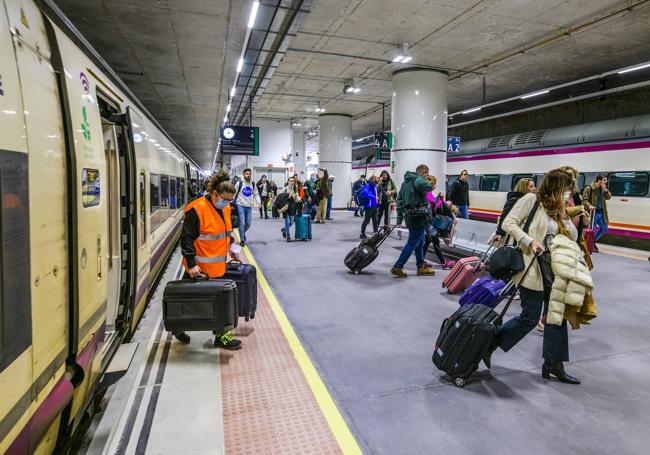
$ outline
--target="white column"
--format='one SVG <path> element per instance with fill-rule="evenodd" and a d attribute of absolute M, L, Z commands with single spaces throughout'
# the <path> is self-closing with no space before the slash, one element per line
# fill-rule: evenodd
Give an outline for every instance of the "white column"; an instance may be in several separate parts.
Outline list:
<path fill-rule="evenodd" d="M 294 130 L 292 136 L 292 158 L 295 165 L 295 173 L 298 174 L 301 181 L 305 181 L 309 177 L 307 174 L 306 149 L 305 150 L 304 132 L 301 130 Z"/>
<path fill-rule="evenodd" d="M 347 207 L 350 196 L 352 149 L 352 117 L 345 114 L 328 114 L 319 115 L 320 130 L 319 135 L 319 167 L 327 170 L 329 174 L 335 176 L 333 187 L 333 198 L 332 207 L 338 209 Z"/>
<path fill-rule="evenodd" d="M 444 72 L 426 69 L 412 68 L 393 72 L 393 88 L 391 118 L 391 127 L 394 137 L 393 151 L 391 155 L 391 176 L 398 185 L 402 183 L 405 172 L 414 171 L 419 164 L 425 164 L 429 167 L 431 175 L 435 175 L 437 179 L 437 191 L 445 191 L 447 136 L 447 102 L 448 76 Z"/>

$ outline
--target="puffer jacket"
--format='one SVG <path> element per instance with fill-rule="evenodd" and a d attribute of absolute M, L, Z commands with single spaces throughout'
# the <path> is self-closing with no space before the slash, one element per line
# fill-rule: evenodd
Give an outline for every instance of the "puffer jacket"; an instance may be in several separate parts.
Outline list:
<path fill-rule="evenodd" d="M 546 323 L 557 325 L 561 325 L 563 321 L 565 312 L 565 304 L 581 308 L 585 299 L 585 295 L 593 289 L 594 285 L 589 269 L 582 259 L 582 252 L 576 242 L 563 235 L 556 235 L 550 246 L 552 268 L 554 275 Z"/>

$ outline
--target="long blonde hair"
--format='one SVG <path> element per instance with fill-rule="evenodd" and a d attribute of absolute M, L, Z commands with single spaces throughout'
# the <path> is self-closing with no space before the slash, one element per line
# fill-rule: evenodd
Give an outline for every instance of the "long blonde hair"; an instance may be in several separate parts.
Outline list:
<path fill-rule="evenodd" d="M 563 166 L 559 168 L 559 169 L 563 171 L 572 173 L 574 182 L 573 189 L 573 193 L 579 192 L 578 184 L 579 172 L 576 168 L 569 166 Z"/>
<path fill-rule="evenodd" d="M 561 234 L 568 236 L 568 232 L 561 217 L 565 207 L 564 194 L 567 188 L 572 188 L 574 184 L 574 180 L 568 172 L 562 169 L 555 169 L 548 172 L 544 177 L 538 190 L 537 197 L 538 200 L 550 218 L 556 221 Z"/>
<path fill-rule="evenodd" d="M 533 179 L 529 178 L 521 178 L 517 183 L 515 186 L 514 191 L 525 195 L 526 194 L 530 193 L 529 187 L 529 183 L 533 181 Z"/>

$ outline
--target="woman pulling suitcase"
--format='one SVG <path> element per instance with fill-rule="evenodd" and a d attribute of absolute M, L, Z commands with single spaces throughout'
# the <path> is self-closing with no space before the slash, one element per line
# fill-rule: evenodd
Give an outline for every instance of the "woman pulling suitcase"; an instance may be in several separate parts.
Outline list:
<path fill-rule="evenodd" d="M 210 278 L 222 278 L 226 272 L 226 262 L 229 254 L 234 260 L 239 260 L 239 255 L 230 248 L 235 243 L 232 237 L 231 214 L 231 203 L 235 196 L 235 187 L 230 181 L 229 175 L 223 170 L 211 177 L 207 185 L 207 194 L 191 202 L 185 209 L 185 213 L 181 236 L 181 246 L 185 271 L 184 278 L 198 278 L 206 275 Z M 220 333 L 215 332 L 214 346 L 230 350 L 235 350 L 242 347 L 241 341 L 233 338 L 229 330 Z M 175 332 L 174 336 L 182 343 L 190 343 L 190 337 L 184 332 Z"/>
<path fill-rule="evenodd" d="M 530 193 L 519 199 L 502 223 L 502 230 L 516 241 L 522 250 L 526 264 L 530 264 L 536 254 L 541 254 L 540 258 L 527 275 L 522 279 L 520 292 L 522 312 L 502 325 L 483 359 L 489 368 L 491 353 L 498 347 L 507 352 L 537 325 L 546 302 L 550 297 L 553 278 L 550 268 L 550 253 L 545 249 L 546 237 L 562 234 L 575 241 L 578 235 L 577 230 L 566 212 L 566 201 L 571 197 L 574 184 L 572 176 L 565 171 L 558 169 L 551 171 L 544 177 L 537 194 Z M 567 325 L 565 319 L 560 326 L 547 324 L 544 331 L 542 376 L 548 380 L 552 374 L 563 383 L 580 384 L 579 380 L 565 372 L 563 362 L 569 361 Z M 531 215 L 532 219 L 527 234 L 521 227 Z M 521 279 L 521 273 L 515 280 Z"/>

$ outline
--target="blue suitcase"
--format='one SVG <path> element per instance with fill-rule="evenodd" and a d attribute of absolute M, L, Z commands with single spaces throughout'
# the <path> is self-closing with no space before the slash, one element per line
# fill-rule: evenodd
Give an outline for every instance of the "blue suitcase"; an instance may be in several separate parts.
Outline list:
<path fill-rule="evenodd" d="M 295 223 L 295 240 L 312 241 L 312 218 L 308 215 L 300 215 L 296 216 Z"/>

